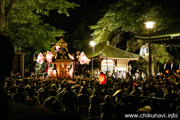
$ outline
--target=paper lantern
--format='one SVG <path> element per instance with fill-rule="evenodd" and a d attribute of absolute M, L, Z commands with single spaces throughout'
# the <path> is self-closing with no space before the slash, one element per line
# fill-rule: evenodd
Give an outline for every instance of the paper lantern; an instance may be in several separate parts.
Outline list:
<path fill-rule="evenodd" d="M 70 77 L 73 78 L 74 67 L 73 64 L 72 64 L 71 68 L 68 73 L 69 73 Z"/>
<path fill-rule="evenodd" d="M 59 45 L 56 45 L 56 51 L 59 51 L 60 47 Z"/>
<path fill-rule="evenodd" d="M 146 61 L 149 61 L 148 55 L 149 57 L 149 52 L 148 43 L 147 43 L 140 48 L 140 52 L 139 55 L 143 57 Z"/>
<path fill-rule="evenodd" d="M 52 62 L 52 53 L 48 51 L 47 50 L 46 59 L 49 63 Z"/>
<path fill-rule="evenodd" d="M 86 56 L 84 52 L 81 52 L 80 56 L 79 57 L 80 64 L 89 64 L 90 61 Z"/>
<path fill-rule="evenodd" d="M 163 72 L 161 72 L 160 74 L 162 77 L 163 73 Z"/>
<path fill-rule="evenodd" d="M 99 82 L 102 86 L 102 84 L 106 84 L 106 75 L 104 73 L 100 73 L 102 74 L 99 74 Z"/>
<path fill-rule="evenodd" d="M 180 70 L 178 69 L 175 71 L 178 73 L 180 73 Z"/>
<path fill-rule="evenodd" d="M 42 53 L 39 53 L 36 61 L 37 62 L 41 64 L 43 63 L 43 57 Z"/>
<path fill-rule="evenodd" d="M 169 70 L 167 70 L 164 72 L 168 74 L 169 72 Z"/>

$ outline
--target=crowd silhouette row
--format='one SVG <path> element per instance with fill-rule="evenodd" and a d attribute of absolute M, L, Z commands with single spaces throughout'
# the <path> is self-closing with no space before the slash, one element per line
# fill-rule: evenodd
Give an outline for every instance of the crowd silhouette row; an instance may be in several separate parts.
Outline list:
<path fill-rule="evenodd" d="M 179 75 L 163 76 L 163 75 L 152 77 L 151 81 L 147 81 L 148 77 L 144 80 L 136 80 L 131 77 L 127 72 L 126 79 L 122 80 L 123 79 L 108 78 L 106 85 L 100 85 L 97 80 L 91 81 L 84 81 L 76 80 L 75 82 L 66 80 L 52 80 L 50 79 L 44 80 L 22 79 L 8 78 L 5 87 L 8 94 L 8 99 L 16 102 L 25 104 L 29 106 L 36 107 L 40 107 L 47 110 L 57 114 L 61 114 L 63 113 L 69 116 L 75 115 L 79 118 L 84 119 L 101 119 L 105 120 L 116 119 L 120 119 L 124 118 L 124 115 L 128 113 L 138 113 L 142 112 L 159 113 L 178 113 L 179 109 L 180 101 L 179 102 L 180 94 L 180 86 Z"/>

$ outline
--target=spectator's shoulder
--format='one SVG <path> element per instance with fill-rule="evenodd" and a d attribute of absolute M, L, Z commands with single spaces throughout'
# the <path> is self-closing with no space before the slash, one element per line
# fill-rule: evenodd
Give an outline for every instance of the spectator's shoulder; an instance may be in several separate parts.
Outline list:
<path fill-rule="evenodd" d="M 37 119 L 38 117 L 38 120 L 44 119 L 45 120 L 47 118 L 54 118 L 56 117 L 55 114 L 51 113 L 51 112 L 46 110 L 42 108 L 36 108 L 29 106 L 19 103 L 13 101 L 9 101 L 9 115 L 7 116 L 7 120 L 19 119 L 18 120 L 24 119 L 28 120 L 26 119 Z"/>

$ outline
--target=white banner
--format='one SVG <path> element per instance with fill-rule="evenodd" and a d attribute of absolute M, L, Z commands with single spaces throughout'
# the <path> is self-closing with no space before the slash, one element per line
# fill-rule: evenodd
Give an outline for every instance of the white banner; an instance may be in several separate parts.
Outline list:
<path fill-rule="evenodd" d="M 147 43 L 141 47 L 139 55 L 143 57 L 146 61 L 149 61 L 149 52 L 148 43 Z"/>

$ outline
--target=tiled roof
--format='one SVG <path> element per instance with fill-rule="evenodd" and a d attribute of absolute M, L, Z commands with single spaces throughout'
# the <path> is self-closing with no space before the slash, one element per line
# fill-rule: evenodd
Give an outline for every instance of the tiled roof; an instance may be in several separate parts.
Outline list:
<path fill-rule="evenodd" d="M 93 57 L 94 57 L 98 56 L 102 58 L 106 58 L 107 56 L 107 58 L 116 59 L 134 59 L 134 60 L 139 58 L 140 56 L 136 54 L 129 52 L 123 50 L 115 47 L 111 45 L 107 45 L 106 47 L 106 43 L 101 43 L 100 45 L 96 45 L 95 48 L 95 52 L 93 53 Z M 86 50 L 85 53 L 89 59 L 90 58 L 92 57 L 92 49 L 88 49 L 90 50 Z"/>
<path fill-rule="evenodd" d="M 105 47 L 99 55 L 99 56 L 103 57 L 114 58 L 139 58 L 139 55 L 125 51 L 123 50 L 110 45 L 109 45 Z"/>

